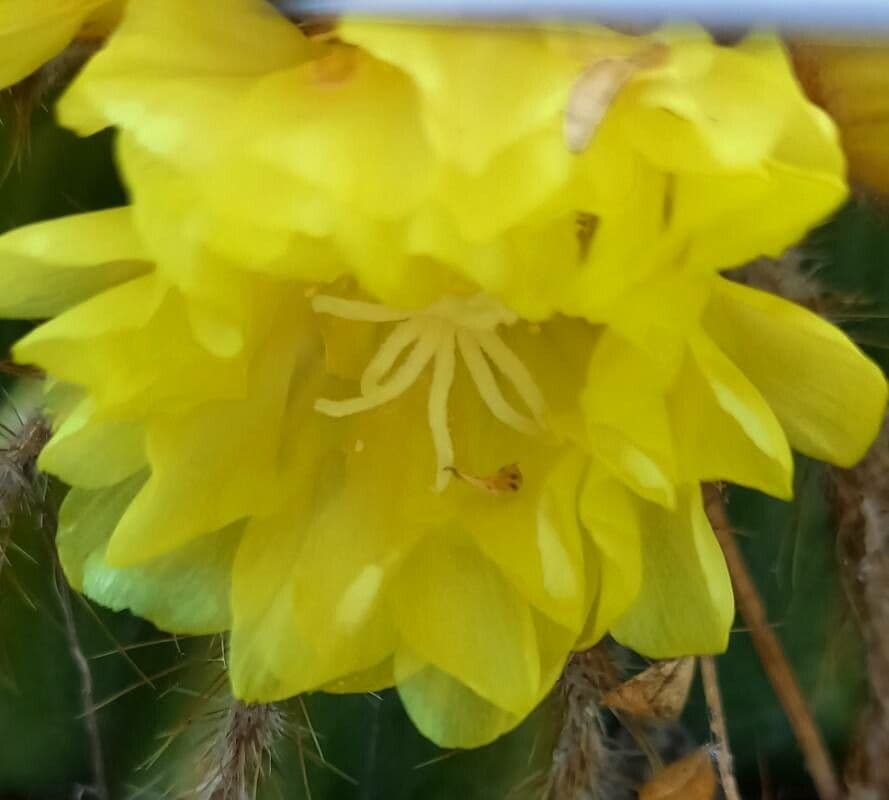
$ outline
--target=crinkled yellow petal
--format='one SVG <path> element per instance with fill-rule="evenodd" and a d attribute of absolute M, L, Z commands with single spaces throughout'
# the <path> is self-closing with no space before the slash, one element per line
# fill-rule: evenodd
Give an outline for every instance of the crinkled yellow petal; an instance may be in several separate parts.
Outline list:
<path fill-rule="evenodd" d="M 562 205 L 565 218 L 572 216 L 574 198 L 567 193 L 560 197 L 576 166 L 566 149 L 558 145 L 557 132 L 548 130 L 515 142 L 492 158 L 481 173 L 465 173 L 449 168 L 441 180 L 437 199 L 454 221 L 461 237 L 473 243 L 491 241 L 510 228 L 555 213 Z M 597 161 L 596 166 L 600 171 L 617 172 L 623 165 L 619 157 L 612 162 Z"/>
<path fill-rule="evenodd" d="M 629 147 L 615 126 L 606 126 L 594 142 L 590 159 L 579 172 L 575 182 L 576 209 L 584 213 L 566 218 L 573 228 L 572 235 L 574 274 L 559 275 L 564 290 L 559 296 L 559 311 L 598 322 L 619 323 L 626 312 L 621 306 L 650 282 L 654 275 L 676 262 L 681 246 L 664 223 L 672 200 L 672 178 L 655 169 Z M 525 271 L 538 276 L 546 271 L 539 266 L 550 261 L 551 231 L 528 230 L 522 246 L 531 252 Z M 598 199 L 590 198 L 591 193 L 606 195 Z M 631 321 L 627 329 L 635 329 Z"/>
<path fill-rule="evenodd" d="M 643 569 L 640 592 L 632 605 L 611 627 L 611 633 L 621 643 L 650 658 L 668 658 L 697 654 L 721 652 L 725 650 L 734 613 L 732 589 L 724 558 L 704 512 L 699 487 L 685 486 L 678 491 L 676 511 L 669 511 L 652 504 L 641 505 L 640 519 Z"/>
<path fill-rule="evenodd" d="M 441 746 L 466 748 L 484 745 L 517 726 L 550 691 L 564 668 L 574 637 L 572 632 L 554 624 L 536 612 L 533 617 L 540 663 L 540 684 L 537 696 L 533 698 L 524 712 L 518 713 L 505 710 L 484 698 L 445 672 L 408 650 L 400 648 L 395 660 L 398 691 L 409 715 L 420 730 L 429 738 Z"/>
<path fill-rule="evenodd" d="M 289 505 L 281 513 L 251 522 L 236 561 L 233 578 L 233 624 L 231 644 L 231 673 L 236 694 L 247 699 L 274 700 L 322 687 L 344 692 L 355 686 L 380 688 L 393 682 L 391 655 L 398 640 L 387 613 L 384 593 L 392 569 L 397 560 L 402 531 L 393 522 L 399 508 L 375 506 L 376 497 L 364 495 L 366 487 L 349 482 L 342 440 L 344 433 L 334 422 L 310 409 L 320 386 L 315 364 L 294 387 L 294 441 L 299 442 L 286 459 Z M 382 520 L 373 511 L 386 515 Z"/>
<path fill-rule="evenodd" d="M 114 381 L 116 376 L 108 370 L 95 343 L 109 338 L 144 328 L 157 312 L 166 294 L 165 288 L 154 275 L 149 274 L 108 290 L 72 308 L 39 327 L 16 344 L 13 351 L 19 362 L 38 364 L 58 379 L 83 385 L 100 384 L 107 378 Z M 78 349 L 82 352 L 81 359 L 71 358 Z M 88 350 L 82 346 L 85 341 L 95 345 Z"/>
<path fill-rule="evenodd" d="M 185 301 L 154 273 L 105 291 L 44 324 L 16 344 L 13 350 L 17 361 L 39 365 L 58 379 L 91 388 L 98 410 L 116 417 L 138 418 L 153 414 L 162 406 L 167 413 L 183 411 L 209 399 L 243 394 L 246 371 L 244 364 L 237 359 L 216 359 L 194 338 Z"/>
<path fill-rule="evenodd" d="M 753 56 L 768 73 L 775 86 L 769 96 L 780 99 L 784 107 L 783 124 L 775 126 L 781 117 L 769 119 L 778 137 L 753 167 L 717 179 L 717 173 L 708 170 L 694 171 L 677 175 L 673 186 L 669 220 L 671 228 L 689 238 L 689 247 L 683 258 L 690 267 L 706 271 L 739 264 L 759 255 L 777 256 L 837 207 L 846 198 L 845 163 L 834 125 L 822 111 L 803 99 L 788 67 L 785 55 L 775 41 L 766 36 L 753 36 L 736 47 L 742 58 Z M 743 217 L 745 221 L 745 236 L 724 236 L 734 221 Z M 723 143 L 731 145 L 733 140 L 727 135 Z"/>
<path fill-rule="evenodd" d="M 473 386 L 461 374 L 451 392 L 450 413 L 453 438 L 457 443 L 456 467 L 476 475 L 490 475 L 509 463 L 517 463 L 523 475 L 522 490 L 510 495 L 492 495 L 462 481 L 453 481 L 441 499 L 443 508 L 430 507 L 425 513 L 429 529 L 444 528 L 471 536 L 481 551 L 497 565 L 533 606 L 560 624 L 578 631 L 583 622 L 585 594 L 581 534 L 574 507 L 585 459 L 577 453 L 569 454 L 515 431 L 494 420 Z M 529 348 L 537 337 L 549 340 L 549 330 L 526 336 L 526 341 L 510 337 L 524 363 L 532 370 L 541 362 Z M 428 436 L 423 406 L 417 406 L 415 420 L 423 436 Z M 559 384 L 551 384 L 549 396 L 559 404 Z M 401 470 L 412 469 L 402 459 L 395 468 Z M 581 351 L 586 344 L 580 338 L 573 343 Z"/>
<path fill-rule="evenodd" d="M 621 112 L 626 136 L 655 164 L 673 176 L 665 222 L 673 233 L 687 238 L 686 263 L 706 271 L 736 265 L 759 255 L 777 255 L 838 206 L 846 196 L 843 155 L 832 123 L 800 93 L 781 43 L 774 35 L 754 34 L 732 48 L 714 48 L 707 41 L 681 32 L 674 34 L 670 62 L 650 79 L 636 81 L 620 98 L 614 113 Z M 725 236 L 739 217 L 746 219 L 744 236 Z"/>
<path fill-rule="evenodd" d="M 339 21 L 337 36 L 308 40 L 259 0 L 234 0 L 194 37 L 168 3 L 134 0 L 114 40 L 88 67 L 63 104 L 63 117 L 84 131 L 112 121 L 122 127 L 121 161 L 135 197 L 141 228 L 169 268 L 171 280 L 188 294 L 200 286 L 196 266 L 206 246 L 243 267 L 314 280 L 347 271 L 370 293 L 392 305 L 420 306 L 447 294 L 484 290 L 503 298 L 526 318 L 544 319 L 561 310 L 599 322 L 622 317 L 610 307 L 621 294 L 681 254 L 704 271 L 782 247 L 830 207 L 841 184 L 829 127 L 799 123 L 808 138 L 801 154 L 781 151 L 793 120 L 813 119 L 778 46 L 768 37 L 731 48 L 716 47 L 702 31 L 631 37 L 592 27 L 567 31 Z M 564 140 L 563 121 L 579 77 L 599 59 L 637 57 L 660 47 L 669 57 L 644 63 L 616 99 L 586 150 L 573 154 Z M 632 144 L 625 131 L 636 131 L 635 117 L 655 109 L 659 121 L 646 140 L 668 164 Z M 716 174 L 696 151 L 702 150 L 732 187 L 704 200 L 693 179 Z M 722 233 L 738 216 L 766 207 L 769 214 L 754 214 L 762 235 L 726 238 Z M 762 73 L 783 97 L 778 104 L 750 89 Z M 810 175 L 832 184 L 828 200 L 804 183 Z M 213 338 L 214 353 L 232 354 L 239 343 Z M 663 132 L 679 119 L 678 144 Z M 584 244 L 575 233 L 578 224 L 589 229 Z"/>
<path fill-rule="evenodd" d="M 492 496 L 474 487 L 459 482 L 448 489 L 458 515 L 446 525 L 453 530 L 462 530 L 474 538 L 480 550 L 499 566 L 529 602 L 555 621 L 577 630 L 582 625 L 584 612 L 584 588 L 583 555 L 574 504 L 582 467 L 578 456 L 556 465 L 547 473 L 525 471 L 523 488 L 513 497 Z"/>
<path fill-rule="evenodd" d="M 650 362 L 647 369 L 666 386 L 674 379 L 685 357 L 689 338 L 698 333 L 700 315 L 710 298 L 712 277 L 692 273 L 686 270 L 661 270 L 659 274 L 649 274 L 627 289 L 620 302 L 612 305 L 607 323 L 609 329 L 633 346 L 636 359 L 642 353 Z M 655 257 L 658 262 L 675 264 L 681 254 L 681 248 L 677 251 L 675 240 L 662 242 L 663 247 Z"/>
<path fill-rule="evenodd" d="M 0 0 L 0 88 L 9 86 L 28 76 L 64 49 L 75 37 L 86 19 L 108 0 Z"/>
<path fill-rule="evenodd" d="M 677 235 L 683 235 L 690 244 L 683 255 L 685 265 L 708 274 L 718 269 L 736 266 L 758 256 L 779 257 L 791 243 L 797 242 L 816 224 L 822 221 L 842 203 L 848 193 L 838 146 L 834 145 L 833 154 L 839 162 L 834 170 L 823 169 L 818 171 L 773 161 L 768 162 L 764 168 L 734 176 L 728 181 L 712 175 L 684 175 L 677 178 L 673 194 L 672 226 Z M 731 236 L 725 234 L 737 219 L 744 219 L 744 236 Z"/>
<path fill-rule="evenodd" d="M 202 634 L 226 630 L 230 625 L 229 599 L 232 563 L 241 532 L 241 526 L 235 526 L 209 535 L 175 552 L 134 568 L 120 569 L 109 566 L 105 556 L 108 540 L 121 515 L 145 479 L 145 472 L 134 475 L 122 483 L 97 490 L 71 489 L 61 508 L 57 541 L 61 561 L 70 584 L 95 601 L 114 610 L 127 609 L 150 620 L 161 629 L 179 633 Z M 95 454 L 87 451 L 83 458 L 92 458 Z"/>
<path fill-rule="evenodd" d="M 160 155 L 175 155 L 195 163 L 206 163 L 236 128 L 236 104 L 258 75 L 297 64 L 307 55 L 308 45 L 302 33 L 262 0 L 191 0 L 185 5 L 175 0 L 129 0 L 123 20 L 109 42 L 87 65 L 58 104 L 60 121 L 85 136 L 112 124 L 128 129 L 145 149 Z"/>
<path fill-rule="evenodd" d="M 585 626 L 575 645 L 575 649 L 582 650 L 597 643 L 634 601 L 640 589 L 642 577 L 642 536 L 640 525 L 640 500 L 621 483 L 599 468 L 591 467 L 586 477 L 580 497 L 578 513 L 589 539 L 588 568 L 589 615 Z"/>
<path fill-rule="evenodd" d="M 658 365 L 619 336 L 609 331 L 602 336 L 593 353 L 587 375 L 587 383 L 581 402 L 585 416 L 590 447 L 614 473 L 642 496 L 667 506 L 674 504 L 675 460 L 670 422 L 666 405 L 666 386 Z"/>
<path fill-rule="evenodd" d="M 227 280 L 218 274 L 218 260 L 249 269 L 317 281 L 332 280 L 344 270 L 340 256 L 317 239 L 288 231 L 285 226 L 306 227 L 314 234 L 316 225 L 323 224 L 323 196 L 295 190 L 293 177 L 254 160 L 233 156 L 217 163 L 217 169 L 183 170 L 144 149 L 130 133 L 120 133 L 117 144 L 118 157 L 131 188 L 135 226 L 146 241 L 150 242 L 160 271 L 188 296 L 215 296 L 231 282 L 235 270 L 227 269 Z M 206 267 L 210 261 L 217 267 L 211 273 Z M 238 293 L 231 293 L 229 300 L 237 299 Z M 240 191 L 230 191 L 234 182 Z"/>
<path fill-rule="evenodd" d="M 189 541 L 252 514 L 271 514 L 282 502 L 279 462 L 283 418 L 294 369 L 311 334 L 307 327 L 307 306 L 291 296 L 286 308 L 278 309 L 273 326 L 249 367 L 243 396 L 203 403 L 187 414 L 154 418 L 146 433 L 146 448 L 152 475 L 123 516 L 108 547 L 108 561 L 119 566 L 133 565 L 180 547 Z"/>
<path fill-rule="evenodd" d="M 469 544 L 437 537 L 427 537 L 411 554 L 402 565 L 388 592 L 391 614 L 406 648 L 467 686 L 476 694 L 501 708 L 520 714 L 525 713 L 533 704 L 538 694 L 540 675 L 539 654 L 530 610 L 494 567 Z"/>
<path fill-rule="evenodd" d="M 783 78 L 791 73 L 786 63 L 777 71 L 771 58 L 759 58 L 738 48 L 714 47 L 709 38 L 696 29 L 663 32 L 659 37 L 669 42 L 670 52 L 668 62 L 649 79 L 636 81 L 619 97 L 615 111 L 625 113 L 625 132 L 650 161 L 668 172 L 716 172 L 754 167 L 768 154 L 782 133 L 789 106 L 788 82 Z M 768 39 L 771 48 L 781 49 L 776 37 Z M 801 93 L 797 92 L 796 103 L 806 103 Z"/>
<path fill-rule="evenodd" d="M 783 427 L 792 446 L 808 455 L 843 466 L 850 466 L 860 459 L 876 435 L 883 418 L 887 399 L 886 379 L 878 368 L 839 330 L 813 313 L 778 297 L 720 279 L 716 285 L 712 301 L 704 317 L 704 326 L 713 339 L 744 373 L 768 403 Z"/>
<path fill-rule="evenodd" d="M 66 415 L 41 453 L 38 462 L 41 469 L 62 479 L 65 483 L 85 489 L 96 489 L 117 484 L 146 466 L 144 427 L 138 423 L 127 420 L 103 420 L 96 415 L 94 402 L 87 396 Z"/>
<path fill-rule="evenodd" d="M 338 25 L 339 35 L 350 43 L 357 44 L 383 60 L 396 65 L 413 77 L 422 93 L 424 104 L 423 123 L 429 137 L 441 157 L 468 173 L 479 173 L 491 158 L 515 141 L 541 128 L 548 128 L 561 136 L 559 112 L 565 107 L 570 89 L 583 64 L 577 57 L 546 46 L 546 33 L 540 30 L 496 29 L 442 25 L 412 25 L 347 18 Z"/>
<path fill-rule="evenodd" d="M 362 687 L 377 689 L 392 684 L 392 665 L 374 668 L 393 651 L 397 637 L 382 602 L 386 565 L 367 561 L 358 519 L 349 527 L 333 528 L 323 524 L 316 530 L 307 514 L 294 511 L 287 520 L 283 515 L 251 523 L 235 563 L 233 583 L 233 619 L 230 668 L 235 694 L 247 700 L 279 700 L 307 690 L 332 687 L 339 691 L 357 690 L 356 674 Z"/>
<path fill-rule="evenodd" d="M 36 318 L 53 316 L 103 290 L 148 272 L 150 268 L 144 248 L 132 226 L 132 210 L 127 207 L 72 216 L 18 228 L 0 237 L 0 312 L 5 317 Z"/>
<path fill-rule="evenodd" d="M 361 51 L 338 43 L 315 60 L 294 69 L 267 77 L 257 84 L 244 110 L 255 126 L 247 146 L 259 158 L 296 175 L 309 189 L 332 194 L 336 201 L 377 219 L 394 219 L 412 210 L 430 191 L 441 169 L 424 139 L 419 117 L 419 98 L 408 77 Z M 342 61 L 343 76 L 327 76 L 337 60 Z M 355 130 L 363 131 L 359 142 L 354 137 Z M 286 95 L 290 102 L 280 102 Z"/>
<path fill-rule="evenodd" d="M 486 700 L 446 672 L 408 653 L 399 653 L 396 670 L 405 672 L 407 676 L 398 681 L 398 692 L 408 714 L 419 730 L 439 746 L 449 748 L 473 748 L 487 744 L 518 725 L 525 714 L 507 711 Z"/>
<path fill-rule="evenodd" d="M 788 500 L 792 494 L 793 459 L 785 434 L 767 403 L 739 369 L 705 337 L 698 337 L 691 342 L 689 355 L 670 393 L 668 406 L 675 438 L 681 478 L 688 482 L 703 480 L 727 480 L 755 488 Z"/>

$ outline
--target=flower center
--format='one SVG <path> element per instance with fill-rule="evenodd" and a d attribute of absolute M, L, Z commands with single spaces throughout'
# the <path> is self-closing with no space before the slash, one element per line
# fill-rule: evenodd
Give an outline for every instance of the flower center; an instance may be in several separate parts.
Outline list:
<path fill-rule="evenodd" d="M 418 379 L 431 362 L 432 376 L 428 400 L 428 418 L 437 461 L 436 490 L 443 491 L 449 483 L 454 462 L 454 450 L 448 423 L 448 400 L 455 375 L 456 355 L 458 350 L 479 394 L 495 418 L 526 435 L 540 435 L 545 408 L 543 396 L 526 366 L 498 335 L 496 328 L 514 324 L 520 318 L 492 298 L 481 294 L 466 298 L 447 297 L 424 309 L 410 311 L 395 309 L 384 305 L 318 294 L 311 300 L 314 311 L 347 320 L 396 324 L 370 361 L 360 378 L 360 396 L 342 400 L 317 399 L 315 410 L 332 417 L 343 417 L 381 406 L 404 394 Z M 516 410 L 502 394 L 494 369 L 507 380 L 530 412 L 530 417 Z"/>

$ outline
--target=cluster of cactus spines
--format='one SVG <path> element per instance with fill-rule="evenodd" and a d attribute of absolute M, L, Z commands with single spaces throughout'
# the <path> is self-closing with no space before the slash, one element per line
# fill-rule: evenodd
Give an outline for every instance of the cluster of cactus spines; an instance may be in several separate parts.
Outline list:
<path fill-rule="evenodd" d="M 575 653 L 565 667 L 558 689 L 563 716 L 558 740 L 553 752 L 551 769 L 547 782 L 545 796 L 551 800 L 597 800 L 603 771 L 609 756 L 604 743 L 604 732 L 599 707 L 601 694 L 594 653 Z"/>
<path fill-rule="evenodd" d="M 889 750 L 889 595 L 886 590 L 889 585 L 889 417 L 880 436 L 862 462 L 852 470 L 832 470 L 835 489 L 834 495 L 838 525 L 838 553 L 847 593 L 866 642 L 870 704 L 861 718 L 846 776 L 855 797 L 881 796 L 889 794 L 889 767 L 885 755 Z"/>

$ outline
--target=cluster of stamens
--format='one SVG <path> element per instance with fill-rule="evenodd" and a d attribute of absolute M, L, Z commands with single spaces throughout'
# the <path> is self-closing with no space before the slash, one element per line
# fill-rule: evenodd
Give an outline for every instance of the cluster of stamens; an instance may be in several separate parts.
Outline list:
<path fill-rule="evenodd" d="M 514 429 L 531 436 L 540 434 L 545 406 L 543 396 L 528 369 L 497 333 L 497 327 L 514 325 L 519 317 L 494 299 L 482 294 L 466 298 L 447 297 L 421 310 L 401 310 L 379 304 L 327 295 L 316 295 L 311 300 L 314 311 L 352 321 L 395 324 L 360 376 L 360 396 L 341 400 L 317 399 L 315 410 L 332 417 L 342 417 L 379 407 L 399 397 L 412 387 L 431 362 L 432 374 L 428 400 L 428 418 L 437 462 L 436 489 L 441 492 L 448 486 L 454 464 L 454 452 L 448 417 L 448 402 L 456 371 L 456 358 L 459 351 L 478 393 L 495 418 Z M 510 384 L 530 412 L 530 416 L 517 411 L 504 396 L 494 372 L 495 368 Z"/>

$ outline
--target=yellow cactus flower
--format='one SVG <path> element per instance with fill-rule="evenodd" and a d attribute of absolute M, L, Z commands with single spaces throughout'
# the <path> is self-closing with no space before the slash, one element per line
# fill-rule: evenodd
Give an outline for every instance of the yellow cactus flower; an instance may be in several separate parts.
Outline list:
<path fill-rule="evenodd" d="M 48 396 L 57 424 L 40 466 L 74 486 L 62 509 L 58 546 L 71 583 L 99 602 L 145 615 L 164 629 L 185 632 L 231 631 L 230 667 L 234 691 L 246 700 L 274 700 L 307 690 L 361 691 L 395 684 L 417 726 L 448 747 L 481 745 L 516 725 L 549 690 L 570 650 L 588 647 L 608 631 L 642 653 L 658 657 L 723 650 L 734 612 L 726 569 L 702 507 L 698 479 L 727 476 L 769 488 L 789 471 L 784 435 L 815 454 L 849 461 L 874 434 L 886 398 L 883 378 L 840 333 L 789 304 L 716 279 L 680 368 L 660 397 L 676 469 L 670 476 L 669 497 L 649 496 L 632 467 L 661 443 L 648 387 L 667 368 L 642 350 L 644 335 L 618 352 L 619 332 L 563 315 L 532 323 L 488 295 L 446 296 L 425 309 L 395 309 L 363 294 L 352 279 L 321 284 L 251 274 L 208 256 L 202 267 L 243 334 L 236 352 L 219 347 L 205 309 L 166 280 L 135 231 L 129 208 L 32 225 L 0 237 L 0 313 L 11 316 L 57 315 L 15 346 L 17 359 L 43 366 L 56 380 Z M 820 363 L 845 379 L 825 383 Z"/>
<path fill-rule="evenodd" d="M 42 365 L 56 380 L 48 396 L 57 427 L 40 465 L 74 486 L 63 508 L 58 544 L 71 584 L 108 606 L 131 608 L 165 628 L 186 633 L 231 629 L 231 676 L 236 693 L 248 700 L 273 700 L 306 690 L 355 691 L 395 684 L 417 726 L 442 745 L 481 745 L 518 723 L 549 690 L 571 648 L 596 641 L 624 615 L 625 639 L 639 647 L 672 653 L 724 648 L 733 608 L 726 572 L 693 485 L 684 487 L 673 511 L 639 500 L 576 440 L 585 366 L 601 332 L 585 321 L 560 317 L 531 325 L 490 297 L 445 298 L 425 310 L 397 312 L 363 297 L 353 283 L 311 284 L 234 271 L 208 257 L 204 273 L 241 300 L 243 345 L 236 354 L 220 355 L 206 348 L 189 299 L 154 269 L 134 229 L 128 208 L 33 225 L 0 237 L 0 311 L 11 316 L 57 315 L 15 346 L 18 360 Z M 668 546 L 689 590 L 671 593 L 670 623 L 646 643 L 649 600 L 627 615 L 646 570 L 649 582 L 674 580 L 657 555 Z"/>
<path fill-rule="evenodd" d="M 849 162 L 851 178 L 865 187 L 882 194 L 889 194 L 889 154 L 885 145 L 889 128 L 889 52 L 884 41 L 860 40 L 853 41 L 802 41 L 794 43 L 792 50 L 795 65 L 800 79 L 810 97 L 830 114 L 839 128 L 844 149 Z"/>
<path fill-rule="evenodd" d="M 120 160 L 134 198 L 138 224 L 186 291 L 205 246 L 246 268 L 290 277 L 329 280 L 348 270 L 371 295 L 392 306 L 416 308 L 433 304 L 442 293 L 480 290 L 500 298 L 527 318 L 543 319 L 558 310 L 597 321 L 608 319 L 613 300 L 661 268 L 714 271 L 764 253 L 777 254 L 833 209 L 845 195 L 842 159 L 830 121 L 798 89 L 781 46 L 774 37 L 755 34 L 734 47 L 718 47 L 701 29 L 669 29 L 633 37 L 595 26 L 581 29 L 436 26 L 341 20 L 331 35 L 309 38 L 259 0 L 230 0 L 227 4 L 197 0 L 183 20 L 176 0 L 133 0 L 115 37 L 78 78 L 60 105 L 61 121 L 86 135 L 110 124 L 120 128 Z M 745 235 L 732 235 L 743 217 Z"/>
<path fill-rule="evenodd" d="M 31 74 L 59 53 L 78 36 L 89 38 L 103 35 L 109 31 L 121 13 L 124 0 L 0 0 L 0 88 L 12 85 Z"/>
<path fill-rule="evenodd" d="M 730 479 L 786 497 L 790 486 L 790 446 L 846 464 L 874 437 L 887 398 L 879 371 L 838 331 L 795 307 L 724 281 L 716 270 L 789 245 L 843 199 L 842 160 L 830 122 L 798 91 L 779 44 L 759 35 L 726 49 L 693 29 L 632 37 L 599 28 L 496 30 L 342 21 L 331 36 L 309 38 L 260 0 L 129 0 L 121 26 L 72 87 L 61 106 L 61 118 L 84 134 L 114 123 L 133 206 L 30 226 L 0 237 L 0 314 L 53 317 L 16 345 L 16 359 L 42 366 L 54 380 L 47 397 L 56 425 L 40 466 L 74 486 L 62 509 L 58 545 L 71 584 L 113 609 L 127 607 L 176 632 L 231 631 L 230 670 L 235 693 L 247 700 L 270 701 L 308 690 L 359 691 L 395 685 L 419 729 L 444 746 L 473 746 L 489 741 L 520 722 L 552 686 L 569 652 L 611 634 L 640 652 L 655 657 L 721 651 L 726 645 L 734 608 L 726 569 L 701 504 L 700 480 Z"/>

